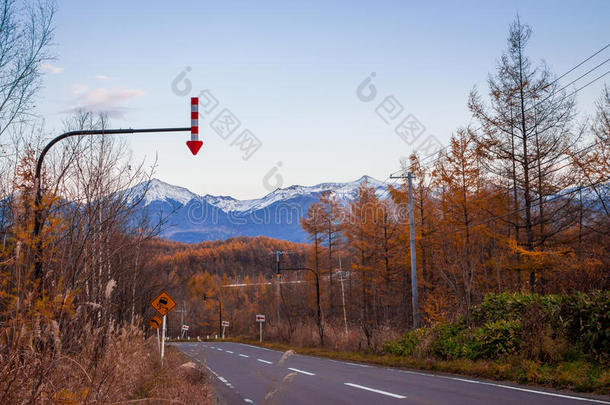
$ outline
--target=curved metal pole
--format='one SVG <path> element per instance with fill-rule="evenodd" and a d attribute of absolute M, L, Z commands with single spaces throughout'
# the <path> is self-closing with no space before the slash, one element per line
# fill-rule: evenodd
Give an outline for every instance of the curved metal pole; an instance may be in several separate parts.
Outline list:
<path fill-rule="evenodd" d="M 321 318 L 320 292 L 319 280 L 319 276 L 317 272 L 310 268 L 303 267 L 295 268 L 284 268 L 282 269 L 278 267 L 278 271 L 296 271 L 305 270 L 309 271 L 314 274 L 316 283 L 316 292 L 317 314 L 317 320 L 320 336 L 322 347 L 324 344 L 324 339 Z"/>
<path fill-rule="evenodd" d="M 169 132 L 181 132 L 190 131 L 191 127 L 177 127 L 173 128 L 120 129 L 84 130 L 71 131 L 63 133 L 50 141 L 43 149 L 37 160 L 35 175 L 35 189 L 34 216 L 34 229 L 33 229 L 35 244 L 35 278 L 41 281 L 40 287 L 42 290 L 42 244 L 39 238 L 43 226 L 41 200 L 42 200 L 41 189 L 41 174 L 43 162 L 46 155 L 53 145 L 66 138 L 74 136 L 99 135 L 127 134 L 140 133 Z"/>

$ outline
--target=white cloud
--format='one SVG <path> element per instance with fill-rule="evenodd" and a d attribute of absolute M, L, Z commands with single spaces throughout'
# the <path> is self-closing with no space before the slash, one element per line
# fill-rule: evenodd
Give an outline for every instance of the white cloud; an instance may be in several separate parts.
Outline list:
<path fill-rule="evenodd" d="M 62 112 L 70 113 L 79 110 L 83 110 L 98 113 L 106 113 L 109 117 L 122 118 L 129 108 L 119 105 L 123 102 L 142 96 L 146 94 L 143 90 L 133 89 L 99 88 L 90 90 L 84 86 L 75 89 L 78 90 L 84 90 L 80 93 L 74 93 L 75 87 L 81 85 L 76 85 L 73 89 L 73 94 L 80 94 L 70 107 Z"/>
<path fill-rule="evenodd" d="M 43 63 L 40 65 L 40 69 L 43 71 L 47 71 L 51 73 L 56 74 L 63 72 L 64 68 L 57 67 L 49 63 Z"/>
<path fill-rule="evenodd" d="M 109 77 L 105 75 L 98 75 L 94 76 L 96 79 L 101 80 L 110 80 L 110 77 Z"/>

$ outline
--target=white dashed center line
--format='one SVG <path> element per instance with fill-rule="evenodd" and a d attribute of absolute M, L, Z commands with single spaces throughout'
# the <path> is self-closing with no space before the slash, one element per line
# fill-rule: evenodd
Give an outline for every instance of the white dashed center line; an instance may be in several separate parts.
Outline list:
<path fill-rule="evenodd" d="M 357 388 L 368 391 L 377 393 L 395 398 L 400 399 L 404 399 L 407 397 L 406 396 L 395 394 L 380 390 L 368 387 L 355 384 L 351 383 L 344 383 L 345 385 Z"/>
<path fill-rule="evenodd" d="M 316 375 L 313 373 L 309 372 L 293 368 L 288 368 L 289 370 L 300 373 L 311 376 Z"/>
<path fill-rule="evenodd" d="M 261 359 L 257 359 L 257 361 L 262 362 L 268 364 L 274 364 L 270 361 L 269 361 Z"/>
<path fill-rule="evenodd" d="M 228 353 L 232 354 L 235 352 L 227 350 L 225 351 Z"/>
<path fill-rule="evenodd" d="M 247 358 L 250 356 L 243 354 L 239 354 L 239 356 Z"/>

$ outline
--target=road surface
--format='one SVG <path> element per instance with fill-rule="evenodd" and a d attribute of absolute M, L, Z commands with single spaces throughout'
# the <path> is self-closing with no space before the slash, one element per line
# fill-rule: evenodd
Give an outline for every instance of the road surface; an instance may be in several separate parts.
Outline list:
<path fill-rule="evenodd" d="M 420 404 L 424 405 L 447 404 L 463 405 L 492 404 L 502 405 L 515 404 L 523 405 L 528 404 L 554 405 L 563 404 L 610 404 L 610 397 L 586 397 L 571 393 L 449 375 L 437 375 L 430 373 L 347 362 L 302 355 L 290 355 L 282 364 L 278 364 L 283 352 L 242 344 L 226 342 L 194 342 L 190 343 L 175 343 L 176 347 L 195 361 L 205 365 L 217 379 L 215 385 L 222 390 L 218 394 L 231 404 L 319 404 Z M 277 389 L 277 393 L 265 403 L 265 395 Z M 293 374 L 291 381 L 281 382 L 288 374 Z"/>

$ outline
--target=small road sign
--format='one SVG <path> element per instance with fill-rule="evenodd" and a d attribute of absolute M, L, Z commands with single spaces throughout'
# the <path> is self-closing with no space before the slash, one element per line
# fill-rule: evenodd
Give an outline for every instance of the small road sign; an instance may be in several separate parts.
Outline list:
<path fill-rule="evenodd" d="M 183 331 L 187 331 L 189 330 L 189 326 L 187 325 L 182 325 L 182 329 Z"/>
<path fill-rule="evenodd" d="M 151 302 L 151 306 L 161 315 L 165 315 L 169 312 L 176 306 L 176 302 L 164 291 Z"/>
<path fill-rule="evenodd" d="M 262 342 L 262 332 L 263 324 L 265 321 L 265 315 L 261 314 L 257 314 L 256 317 L 256 322 L 260 323 L 259 324 L 259 341 Z"/>
<path fill-rule="evenodd" d="M 149 321 L 149 326 L 154 329 L 158 329 L 161 325 L 162 321 L 159 317 L 155 315 Z"/>
<path fill-rule="evenodd" d="M 229 321 L 222 321 L 222 326 L 224 327 L 228 327 L 229 325 Z"/>

